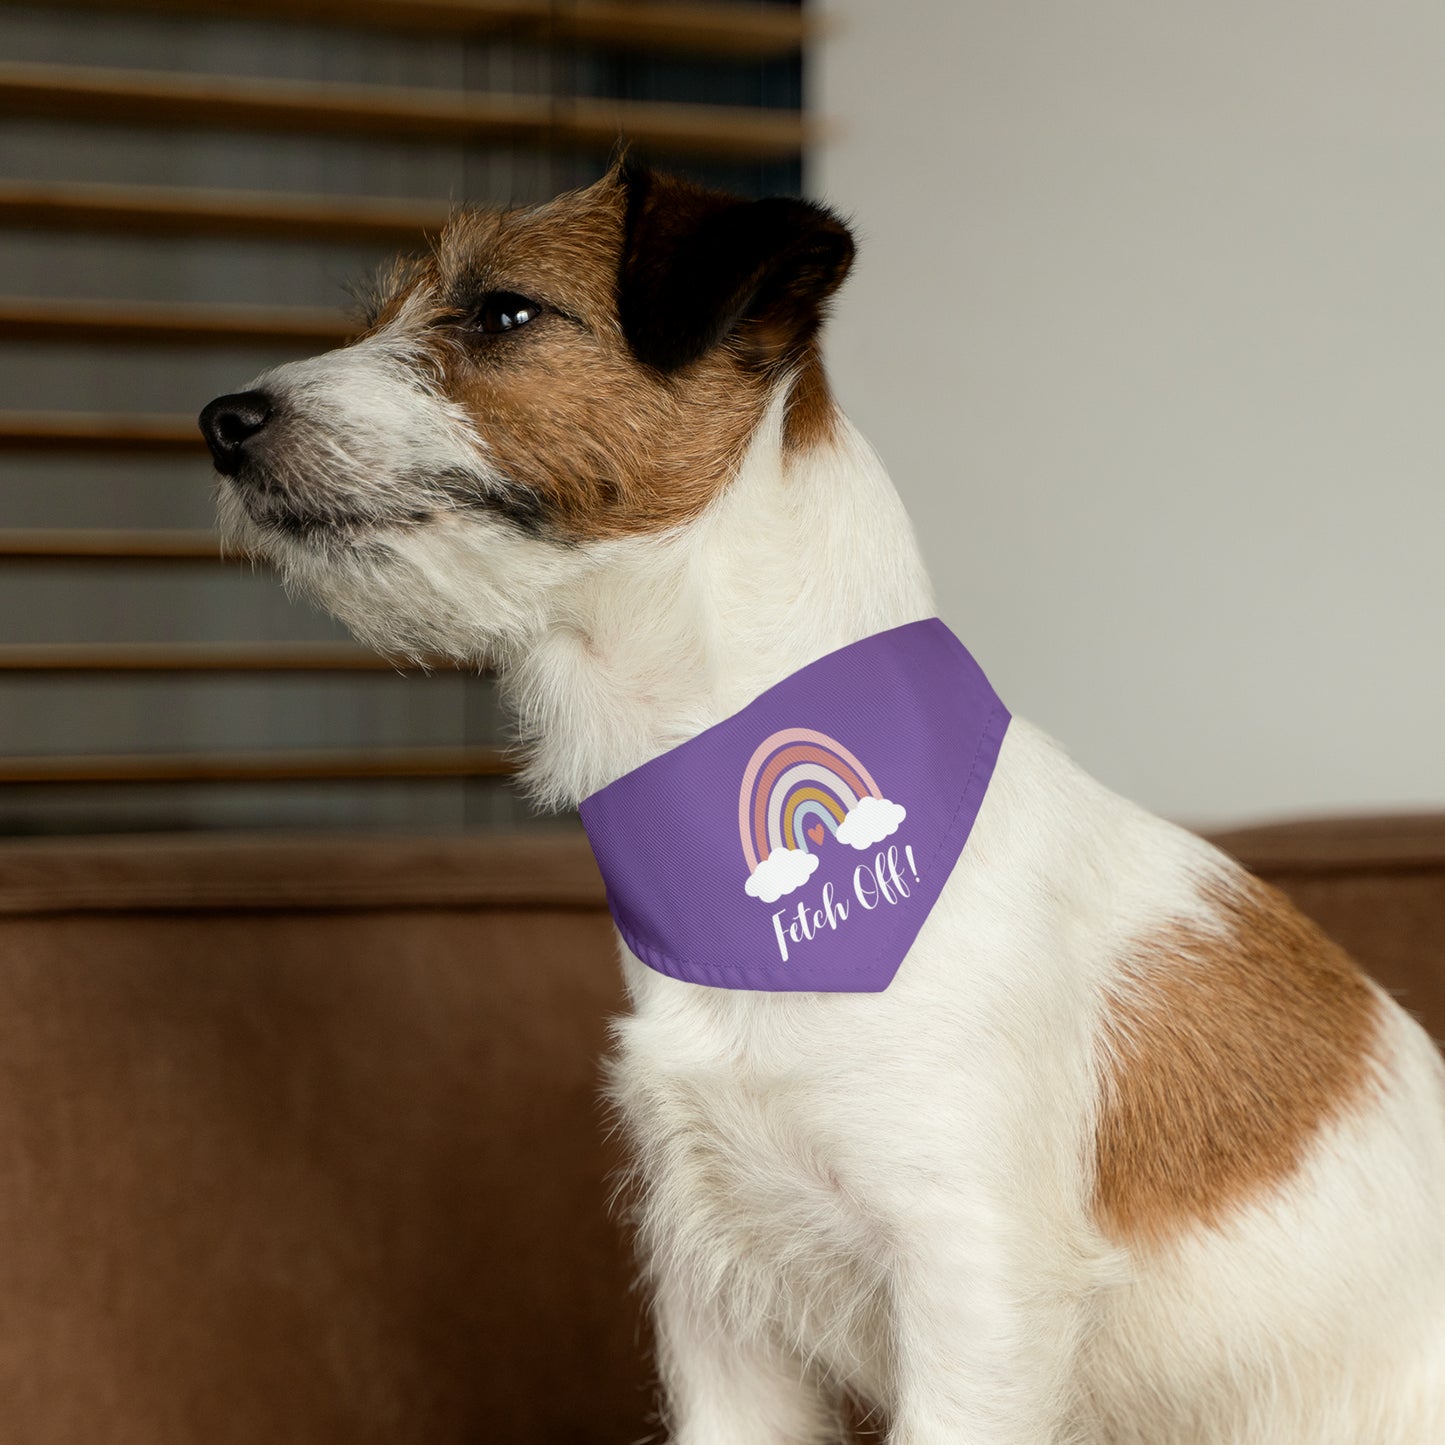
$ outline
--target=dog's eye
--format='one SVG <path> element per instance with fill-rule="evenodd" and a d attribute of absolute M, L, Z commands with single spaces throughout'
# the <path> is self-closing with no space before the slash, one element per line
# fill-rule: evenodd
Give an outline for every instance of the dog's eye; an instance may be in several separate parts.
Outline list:
<path fill-rule="evenodd" d="M 477 329 L 487 334 L 498 334 L 516 329 L 535 319 L 543 309 L 540 304 L 518 293 L 498 291 L 486 294 L 473 314 L 472 320 Z"/>

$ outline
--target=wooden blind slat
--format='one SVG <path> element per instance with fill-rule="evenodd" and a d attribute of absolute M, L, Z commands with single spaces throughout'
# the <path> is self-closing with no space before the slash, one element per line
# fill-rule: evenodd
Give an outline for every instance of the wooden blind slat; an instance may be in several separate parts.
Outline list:
<path fill-rule="evenodd" d="M 552 38 L 566 43 L 635 48 L 653 48 L 720 57 L 777 58 L 797 54 L 815 30 L 800 8 L 781 5 L 680 4 L 673 0 L 649 3 L 645 0 L 584 0 L 569 7 L 558 7 L 553 0 L 537 0 L 524 8 L 532 13 L 524 20 L 536 29 L 550 28 Z M 469 0 L 456 0 L 449 8 L 466 5 Z"/>
<path fill-rule="evenodd" d="M 163 530 L 77 529 L 0 529 L 0 561 L 176 561 L 193 562 L 250 561 L 249 557 L 222 556 L 218 537 L 211 531 L 169 529 Z"/>
<path fill-rule="evenodd" d="M 450 208 L 421 202 L 198 189 L 0 180 L 0 224 L 13 227 L 126 234 L 232 236 L 308 243 L 326 241 L 394 247 L 417 245 L 425 236 L 442 230 Z"/>
<path fill-rule="evenodd" d="M 370 750 L 317 750 L 238 752 L 12 756 L 0 757 L 0 782 L 13 784 L 274 782 L 487 777 L 509 776 L 517 769 L 502 749 L 474 746 L 401 748 Z"/>
<path fill-rule="evenodd" d="M 0 674 L 267 673 L 370 673 L 411 671 L 410 664 L 390 660 L 350 644 L 249 643 L 0 644 Z"/>
<path fill-rule="evenodd" d="M 792 159 L 817 136 L 797 111 L 540 95 L 500 95 L 447 90 L 0 62 L 0 115 L 89 124 L 605 151 L 623 137 L 657 152 L 730 160 Z M 252 0 L 243 18 L 466 36 L 507 36 L 533 42 L 663 48 L 698 54 L 759 57 L 797 53 L 806 31 L 799 11 L 708 0 L 683 5 L 667 0 L 349 0 Z M 0 225 L 144 235 L 224 235 L 395 246 L 414 244 L 445 223 L 446 208 L 424 202 L 140 187 L 0 181 Z M 0 781 L 12 784 L 239 783 L 503 777 L 516 771 L 506 751 L 492 746 L 0 756 Z M 332 311 L 0 298 L 0 340 L 327 347 L 346 338 L 347 322 Z M 247 643 L 0 645 L 0 674 L 381 673 L 398 665 L 347 643 Z M 205 455 L 194 417 L 63 412 L 0 413 L 0 449 Z M 219 547 L 206 532 L 0 531 L 0 560 L 213 560 Z M 233 0 L 50 0 L 77 8 L 239 16 Z"/>
<path fill-rule="evenodd" d="M 790 158 L 800 153 L 811 134 L 799 112 L 653 102 L 625 102 L 593 98 L 479 94 L 432 89 L 231 78 L 224 76 L 17 63 L 0 64 L 0 113 L 63 120 L 236 131 L 379 137 L 398 140 L 549 146 L 607 151 L 623 136 L 656 150 L 726 159 Z"/>
<path fill-rule="evenodd" d="M 232 306 L 0 297 L 0 340 L 80 342 L 87 345 L 104 343 L 232 345 L 326 349 L 340 344 L 360 329 L 348 316 L 329 308 Z"/>
<path fill-rule="evenodd" d="M 195 417 L 180 415 L 104 414 L 69 412 L 0 412 L 0 451 L 51 451 L 120 453 L 203 454 L 205 447 Z"/>
<path fill-rule="evenodd" d="M 679 3 L 675 0 L 572 0 L 559 6 L 555 0 L 247 0 L 245 15 L 248 19 L 280 20 L 361 29 L 516 39 L 545 43 L 662 50 L 707 56 L 763 59 L 796 54 L 811 34 L 808 22 L 797 7 L 723 3 Z M 72 8 L 236 17 L 236 0 L 49 0 Z"/>
<path fill-rule="evenodd" d="M 0 412 L 0 451 L 147 452 L 162 454 L 200 454 L 206 450 L 195 416 L 144 416 L 131 413 L 77 412 Z"/>

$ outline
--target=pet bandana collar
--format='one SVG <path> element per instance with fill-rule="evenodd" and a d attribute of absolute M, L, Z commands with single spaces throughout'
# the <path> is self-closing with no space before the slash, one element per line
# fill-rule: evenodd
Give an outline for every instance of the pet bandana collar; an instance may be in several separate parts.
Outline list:
<path fill-rule="evenodd" d="M 767 690 L 740 712 L 609 784 L 583 801 L 579 811 L 605 883 L 610 912 L 626 944 L 643 962 L 672 978 L 714 987 L 774 991 L 878 992 L 889 986 L 961 854 L 987 790 L 1010 716 L 968 651 L 936 617 L 875 634 L 816 660 Z"/>

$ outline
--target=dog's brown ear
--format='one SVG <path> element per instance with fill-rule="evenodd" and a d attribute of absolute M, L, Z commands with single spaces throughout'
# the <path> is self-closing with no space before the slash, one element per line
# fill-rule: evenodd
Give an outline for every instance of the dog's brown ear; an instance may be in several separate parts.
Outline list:
<path fill-rule="evenodd" d="M 616 173 L 626 195 L 625 229 L 618 285 L 619 314 L 626 340 L 639 360 L 666 374 L 687 365 L 733 335 L 751 360 L 764 365 L 787 361 L 798 355 L 822 322 L 827 301 L 845 277 L 854 256 L 854 242 L 844 222 L 824 207 L 785 197 L 751 201 L 708 190 L 624 161 Z"/>

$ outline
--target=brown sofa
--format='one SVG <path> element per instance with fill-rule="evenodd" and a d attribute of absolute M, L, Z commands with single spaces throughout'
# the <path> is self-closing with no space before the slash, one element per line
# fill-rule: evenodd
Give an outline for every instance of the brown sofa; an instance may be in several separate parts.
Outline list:
<path fill-rule="evenodd" d="M 580 837 L 424 840 L 206 837 L 0 843 L 0 1439 L 31 1445 L 339 1445 L 624 1444 L 656 1430 L 641 1310 L 619 1231 L 606 1214 L 611 1155 L 596 1091 L 608 1017 L 622 1002 L 599 882 Z M 1231 833 L 1220 841 L 1287 890 L 1440 1034 L 1445 1034 L 1445 817 L 1303 823 Z"/>

